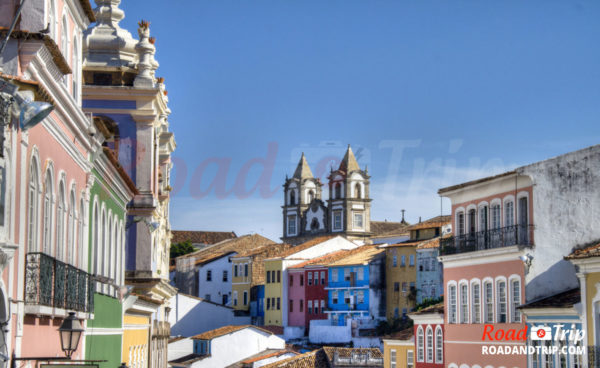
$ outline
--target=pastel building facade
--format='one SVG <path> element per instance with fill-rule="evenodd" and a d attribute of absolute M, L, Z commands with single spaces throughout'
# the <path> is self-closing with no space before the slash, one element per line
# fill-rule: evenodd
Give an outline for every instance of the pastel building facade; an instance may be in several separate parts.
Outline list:
<path fill-rule="evenodd" d="M 400 318 L 404 318 L 415 306 L 417 291 L 416 287 L 417 275 L 417 256 L 416 249 L 419 242 L 415 242 L 409 241 L 402 243 L 386 245 L 381 246 L 385 251 L 385 279 L 386 301 L 386 317 L 389 319 Z"/>
<path fill-rule="evenodd" d="M 419 368 L 440 368 L 444 367 L 444 307 L 443 303 L 437 304 L 412 313 L 408 315 L 414 322 L 414 346 L 415 350 L 414 361 L 414 367 Z"/>
<path fill-rule="evenodd" d="M 414 328 L 410 327 L 406 329 L 382 338 L 383 346 L 384 368 L 415 368 L 415 349 Z"/>

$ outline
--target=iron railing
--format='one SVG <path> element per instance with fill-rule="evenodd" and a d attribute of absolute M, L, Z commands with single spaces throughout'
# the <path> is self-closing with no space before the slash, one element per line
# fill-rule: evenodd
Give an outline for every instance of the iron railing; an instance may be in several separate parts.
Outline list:
<path fill-rule="evenodd" d="M 591 368 L 600 368 L 600 346 L 593 346 L 593 345 L 587 347 L 588 359 L 588 367 Z"/>
<path fill-rule="evenodd" d="M 88 273 L 73 266 L 65 263 L 43 253 L 27 253 L 26 276 L 26 284 L 25 303 L 29 305 L 39 305 L 83 312 L 93 312 L 93 308 L 94 282 Z"/>
<path fill-rule="evenodd" d="M 533 246 L 533 233 L 534 225 L 517 225 L 494 229 L 454 236 L 446 238 L 442 238 L 440 242 L 440 255 L 447 255 L 506 247 L 515 245 L 524 246 Z"/>

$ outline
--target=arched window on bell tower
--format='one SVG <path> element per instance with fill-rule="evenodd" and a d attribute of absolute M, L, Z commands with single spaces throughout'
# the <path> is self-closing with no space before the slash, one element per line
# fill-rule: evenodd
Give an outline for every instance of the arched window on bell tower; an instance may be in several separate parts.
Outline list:
<path fill-rule="evenodd" d="M 309 204 L 313 201 L 315 194 L 313 190 L 309 190 L 308 192 L 307 199 L 307 203 Z"/>
<path fill-rule="evenodd" d="M 356 198 L 360 198 L 362 197 L 361 192 L 361 187 L 360 183 L 356 183 L 355 188 L 355 196 Z"/>
<path fill-rule="evenodd" d="M 338 181 L 338 183 L 335 183 L 335 192 L 334 190 L 335 195 L 334 199 L 340 199 L 341 197 L 341 185 Z"/>
<path fill-rule="evenodd" d="M 294 205 L 296 204 L 296 200 L 295 191 L 293 190 L 291 190 L 290 195 L 290 205 Z"/>

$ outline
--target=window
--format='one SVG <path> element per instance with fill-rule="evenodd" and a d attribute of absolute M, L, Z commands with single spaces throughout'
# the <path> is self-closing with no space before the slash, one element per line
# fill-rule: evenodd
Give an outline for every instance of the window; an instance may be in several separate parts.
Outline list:
<path fill-rule="evenodd" d="M 497 284 L 498 312 L 498 316 L 497 323 L 507 323 L 507 318 L 506 289 L 506 281 L 499 281 Z"/>
<path fill-rule="evenodd" d="M 300 286 L 303 286 L 304 284 L 304 275 L 300 275 Z"/>
<path fill-rule="evenodd" d="M 236 263 L 234 266 L 234 277 L 238 277 L 238 266 Z"/>
<path fill-rule="evenodd" d="M 484 231 L 488 230 L 488 206 L 483 206 L 479 208 L 480 220 L 480 226 L 479 231 Z"/>
<path fill-rule="evenodd" d="M 353 227 L 358 229 L 362 229 L 363 227 L 363 213 L 361 212 L 355 212 L 353 218 L 354 218 Z"/>
<path fill-rule="evenodd" d="M 243 294 L 243 305 L 246 306 L 248 301 L 248 295 L 247 291 L 244 291 Z"/>
<path fill-rule="evenodd" d="M 457 321 L 456 315 L 457 309 L 456 290 L 456 286 L 454 285 L 450 285 L 449 288 L 449 323 L 456 323 Z"/>
<path fill-rule="evenodd" d="M 407 368 L 414 368 L 414 351 L 410 350 L 407 350 Z"/>
<path fill-rule="evenodd" d="M 295 190 L 291 190 L 290 193 L 290 202 L 289 200 L 290 205 L 295 205 L 296 203 L 296 199 Z"/>
<path fill-rule="evenodd" d="M 247 277 L 248 277 L 249 272 L 249 268 L 248 264 L 244 264 L 244 276 Z"/>
<path fill-rule="evenodd" d="M 319 283 L 318 272 L 315 272 L 314 275 L 314 285 L 318 285 Z"/>
<path fill-rule="evenodd" d="M 409 257 L 409 266 L 414 266 L 415 264 L 415 256 L 411 254 Z"/>
<path fill-rule="evenodd" d="M 307 303 L 307 312 L 308 314 L 312 314 L 312 302 L 310 299 Z"/>
<path fill-rule="evenodd" d="M 303 309 L 304 304 L 303 306 L 303 301 L 301 298 L 299 306 L 300 312 L 303 312 L 304 307 Z"/>
<path fill-rule="evenodd" d="M 293 286 L 293 275 L 290 275 L 289 280 L 289 286 Z"/>
<path fill-rule="evenodd" d="M 233 293 L 233 302 L 234 306 L 237 306 L 238 304 L 238 293 L 239 292 L 235 291 Z M 269 305 L 268 300 L 267 298 L 267 309 L 269 309 Z"/>
<path fill-rule="evenodd" d="M 350 304 L 350 294 L 348 290 L 345 290 L 344 293 L 344 303 L 346 304 Z"/>
<path fill-rule="evenodd" d="M 361 189 L 360 183 L 357 183 L 355 186 L 355 197 L 358 198 L 362 198 Z"/>
<path fill-rule="evenodd" d="M 331 272 L 331 276 L 332 282 L 338 282 L 338 271 L 337 269 L 333 269 Z"/>
<path fill-rule="evenodd" d="M 485 300 L 485 310 L 484 312 L 485 318 L 484 317 L 485 323 L 493 323 L 493 292 L 492 283 L 490 282 L 485 282 L 484 284 Z"/>
<path fill-rule="evenodd" d="M 314 305 L 314 314 L 319 314 L 319 304 L 318 300 L 315 300 L 313 301 Z"/>
<path fill-rule="evenodd" d="M 480 313 L 481 309 L 480 286 L 478 283 L 473 283 L 472 286 L 472 323 L 481 323 Z"/>
<path fill-rule="evenodd" d="M 225 269 L 223 272 L 223 282 L 227 282 L 228 280 L 228 273 Z"/>
<path fill-rule="evenodd" d="M 357 304 L 363 304 L 364 302 L 364 290 L 358 290 L 356 296 L 357 294 Z"/>
<path fill-rule="evenodd" d="M 312 285 L 312 272 L 308 272 L 307 277 L 307 285 L 310 285 L 308 286 Z"/>
<path fill-rule="evenodd" d="M 69 59 L 68 52 L 68 42 L 69 38 L 68 31 L 68 25 L 66 16 L 63 16 L 61 31 L 61 51 L 63 55 L 64 59 L 68 60 Z M 65 86 L 68 79 L 67 75 L 63 76 L 64 77 L 62 78 L 65 83 Z"/>
<path fill-rule="evenodd" d="M 459 212 L 457 216 L 457 220 L 458 232 L 459 235 L 464 235 L 465 233 L 465 219 L 464 212 Z"/>
<path fill-rule="evenodd" d="M 333 212 L 333 225 L 334 223 L 333 229 L 336 230 L 341 230 L 342 228 L 342 212 L 338 210 L 337 210 Z"/>
<path fill-rule="evenodd" d="M 211 296 L 210 294 L 206 294 L 204 299 L 207 301 L 211 301 Z"/>
<path fill-rule="evenodd" d="M 521 304 L 520 280 L 512 280 L 511 283 L 512 300 L 511 307 L 511 316 L 513 322 L 521 322 L 520 310 L 516 308 Z"/>
<path fill-rule="evenodd" d="M 334 189 L 335 195 L 334 199 L 340 199 L 341 197 L 341 184 L 338 182 L 339 183 L 335 183 Z"/>
<path fill-rule="evenodd" d="M 34 253 L 37 249 L 37 236 L 38 198 L 38 167 L 36 158 L 32 158 L 30 169 L 28 204 L 28 250 Z"/>
<path fill-rule="evenodd" d="M 289 216 L 288 217 L 288 235 L 296 235 L 296 215 L 291 215 Z"/>
<path fill-rule="evenodd" d="M 293 301 L 291 298 L 289 301 L 289 312 L 292 313 L 293 313 Z"/>
<path fill-rule="evenodd" d="M 280 283 L 281 281 L 281 271 L 279 270 L 277 270 L 277 282 Z"/>
<path fill-rule="evenodd" d="M 426 352 L 427 350 L 426 361 L 429 362 L 433 362 L 433 332 L 431 327 L 430 326 L 427 328 L 426 337 Z"/>
<path fill-rule="evenodd" d="M 350 270 L 349 268 L 345 268 L 343 269 L 344 275 L 344 280 L 346 281 L 350 281 Z"/>
<path fill-rule="evenodd" d="M 309 204 L 313 201 L 314 197 L 314 193 L 315 194 L 313 190 L 309 190 L 311 191 L 308 191 L 307 202 Z"/>
<path fill-rule="evenodd" d="M 71 74 L 72 82 L 72 93 L 75 101 L 79 101 L 79 90 L 78 86 L 79 78 L 78 79 L 79 73 L 79 64 L 78 66 L 79 58 L 79 51 L 78 40 L 75 33 L 73 38 L 72 61 L 72 76 Z"/>
<path fill-rule="evenodd" d="M 401 266 L 404 266 L 402 267 L 406 266 L 406 257 L 407 256 L 403 255 L 401 257 Z"/>
<path fill-rule="evenodd" d="M 364 278 L 364 269 L 365 268 L 361 267 L 358 269 L 357 278 L 359 280 L 363 280 Z"/>
<path fill-rule="evenodd" d="M 405 293 L 407 292 L 407 284 L 408 286 L 407 282 L 402 282 L 402 292 Z"/>
<path fill-rule="evenodd" d="M 492 222 L 491 227 L 493 229 L 497 229 L 501 227 L 501 211 L 499 203 L 491 206 L 491 221 Z"/>
<path fill-rule="evenodd" d="M 212 272 L 211 270 L 207 270 L 206 277 L 206 281 L 212 281 Z"/>
<path fill-rule="evenodd" d="M 464 284 L 460 285 L 460 323 L 468 323 L 468 289 L 467 284 Z"/>
<path fill-rule="evenodd" d="M 334 291 L 332 293 L 332 304 L 338 304 L 338 292 Z"/>
<path fill-rule="evenodd" d="M 325 300 L 321 300 L 321 313 L 324 313 L 325 307 Z"/>
<path fill-rule="evenodd" d="M 49 255 L 51 254 L 52 245 L 51 238 L 52 214 L 52 203 L 53 185 L 51 171 L 47 170 L 46 176 L 44 192 L 43 226 L 43 252 Z"/>
<path fill-rule="evenodd" d="M 436 329 L 435 344 L 435 362 L 438 363 L 442 363 L 443 361 L 443 334 L 442 329 L 439 325 Z"/>
<path fill-rule="evenodd" d="M 271 273 L 272 272 L 268 271 L 266 273 L 267 278 L 266 276 L 266 283 L 271 283 Z M 236 270 L 237 272 L 237 267 Z"/>
<path fill-rule="evenodd" d="M 83 250 L 80 253 L 79 262 L 80 268 L 84 268 L 87 263 L 84 257 L 86 253 L 83 249 L 86 249 L 84 242 L 84 216 L 86 216 L 85 207 L 84 203 L 83 196 L 81 196 L 80 203 L 80 207 L 78 219 L 78 248 Z M 123 266 L 123 239 L 121 236 L 120 248 L 121 250 L 119 276 L 118 281 L 119 285 L 122 285 L 121 278 Z M 121 228 L 122 230 L 122 223 Z"/>
<path fill-rule="evenodd" d="M 399 282 L 394 282 L 394 292 L 399 292 L 400 286 Z"/>
<path fill-rule="evenodd" d="M 511 201 L 507 201 L 504 206 L 505 222 L 504 226 L 506 227 L 513 226 L 514 224 L 514 203 Z"/>
<path fill-rule="evenodd" d="M 421 326 L 420 325 L 417 331 L 417 361 L 419 362 L 423 362 L 424 360 L 424 335 L 423 330 Z"/>
<path fill-rule="evenodd" d="M 278 296 L 277 301 L 277 310 L 280 310 L 280 299 Z"/>
<path fill-rule="evenodd" d="M 393 256 L 392 265 L 393 267 L 397 267 L 397 256 L 395 248 L 392 252 L 393 252 Z"/>
<path fill-rule="evenodd" d="M 222 297 L 222 305 L 227 305 L 228 303 L 228 296 L 227 294 L 223 294 Z"/>
<path fill-rule="evenodd" d="M 476 232 L 476 213 L 475 209 L 471 209 L 468 213 L 469 229 L 469 233 L 472 234 Z"/>
<path fill-rule="evenodd" d="M 326 278 L 325 271 L 321 271 L 320 273 L 321 279 L 321 284 L 324 285 L 325 285 Z"/>
<path fill-rule="evenodd" d="M 271 303 L 270 302 L 270 298 L 266 298 L 267 305 L 266 308 L 268 310 L 270 310 Z M 234 299 L 234 305 L 237 305 L 237 301 L 238 300 Z M 234 298 L 236 298 L 237 294 L 237 292 L 234 292 Z"/>
<path fill-rule="evenodd" d="M 64 243 L 65 227 L 66 205 L 65 198 L 64 185 L 62 182 L 59 186 L 59 194 L 57 208 L 57 224 L 56 233 L 57 231 L 56 240 L 56 256 L 60 261 L 64 260 L 64 249 L 65 245 Z"/>
<path fill-rule="evenodd" d="M 395 349 L 391 349 L 390 352 L 390 367 L 392 368 L 396 368 L 396 351 Z"/>

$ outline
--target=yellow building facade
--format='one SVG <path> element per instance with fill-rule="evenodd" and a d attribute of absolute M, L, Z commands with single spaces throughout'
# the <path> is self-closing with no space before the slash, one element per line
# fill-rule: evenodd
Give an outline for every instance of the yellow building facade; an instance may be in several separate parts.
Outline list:
<path fill-rule="evenodd" d="M 283 326 L 283 308 L 282 304 L 283 300 L 283 260 L 281 259 L 264 260 L 265 274 L 265 298 L 264 305 L 265 311 L 264 324 L 268 325 Z"/>
<path fill-rule="evenodd" d="M 411 311 L 416 306 L 416 281 L 417 277 L 416 256 L 416 249 L 419 242 L 410 242 L 391 245 L 386 246 L 386 316 L 388 319 L 399 318 Z"/>
<path fill-rule="evenodd" d="M 413 327 L 411 327 L 406 329 L 385 337 L 382 340 L 384 348 L 383 350 L 384 356 L 384 368 L 415 368 L 414 338 Z"/>
<path fill-rule="evenodd" d="M 249 311 L 250 307 L 250 295 L 252 283 L 252 265 L 251 258 L 247 257 L 239 257 L 241 258 L 234 257 L 232 260 L 232 300 L 231 305 L 234 310 L 243 311 Z"/>
<path fill-rule="evenodd" d="M 148 367 L 148 360 L 150 332 L 150 316 L 128 315 L 124 315 L 124 325 L 122 351 L 122 361 L 126 363 L 128 367 L 137 366 Z"/>

